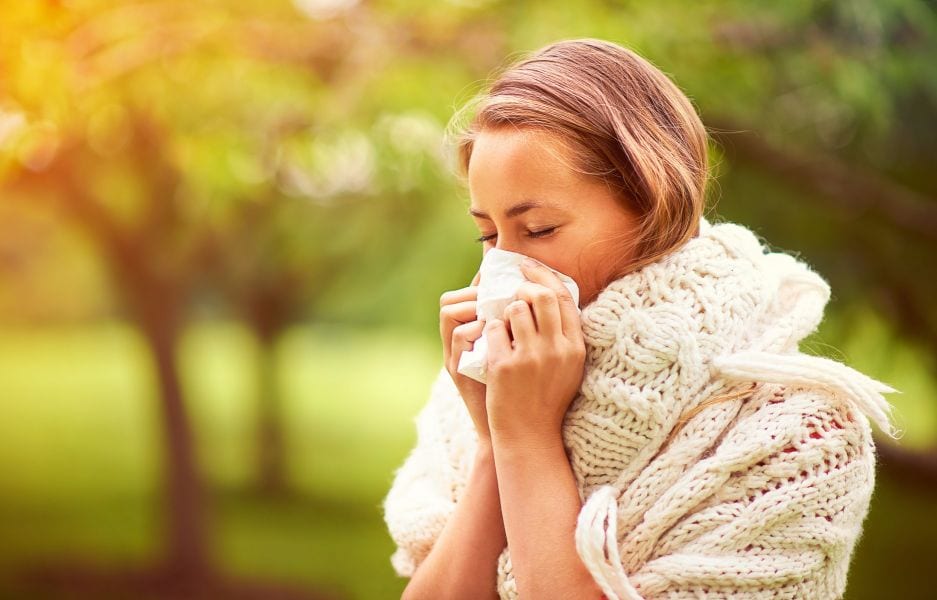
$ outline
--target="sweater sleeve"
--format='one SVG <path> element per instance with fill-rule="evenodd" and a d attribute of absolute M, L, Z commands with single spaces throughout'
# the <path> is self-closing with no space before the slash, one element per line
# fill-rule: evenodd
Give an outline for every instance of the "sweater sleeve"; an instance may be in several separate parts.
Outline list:
<path fill-rule="evenodd" d="M 428 554 L 454 510 L 458 497 L 466 483 L 470 461 L 477 443 L 476 435 L 466 408 L 447 371 L 442 369 L 433 383 L 428 401 L 414 419 L 417 436 L 416 444 L 395 472 L 392 484 L 382 503 L 384 519 L 391 537 L 397 547 L 389 559 L 395 571 L 401 577 L 410 577 Z"/>
<path fill-rule="evenodd" d="M 761 408 L 734 421 L 714 447 L 705 448 L 697 461 L 686 461 L 693 442 L 706 436 L 690 434 L 658 457 L 633 484 L 639 487 L 618 492 L 613 486 L 601 486 L 587 499 L 577 526 L 577 550 L 609 599 L 649 600 L 655 598 L 807 598 L 829 600 L 843 597 L 848 567 L 869 506 L 875 480 L 875 456 L 871 430 L 865 416 L 820 391 L 804 390 L 764 404 Z M 635 518 L 625 516 L 643 500 L 647 509 Z M 655 490 L 654 479 L 668 482 Z"/>

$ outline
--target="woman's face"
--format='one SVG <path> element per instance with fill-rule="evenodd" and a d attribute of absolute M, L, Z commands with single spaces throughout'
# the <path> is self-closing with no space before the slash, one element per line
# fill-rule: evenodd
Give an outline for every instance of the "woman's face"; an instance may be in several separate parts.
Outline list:
<path fill-rule="evenodd" d="M 637 218 L 624 208 L 604 182 L 574 170 L 571 153 L 553 134 L 540 130 L 505 127 L 480 131 L 474 143 L 468 173 L 471 202 L 470 211 L 479 229 L 485 252 L 494 247 L 530 256 L 573 278 L 580 289 L 580 308 L 594 300 L 605 278 L 616 275 L 611 270 L 622 263 L 620 240 L 635 230 Z"/>

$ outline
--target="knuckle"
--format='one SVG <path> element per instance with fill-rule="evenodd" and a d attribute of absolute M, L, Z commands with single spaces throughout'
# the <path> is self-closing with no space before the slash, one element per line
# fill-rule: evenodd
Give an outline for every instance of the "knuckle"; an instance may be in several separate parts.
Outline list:
<path fill-rule="evenodd" d="M 457 340 L 462 341 L 466 340 L 471 326 L 470 324 L 463 324 L 456 326 L 453 330 L 453 340 Z"/>
<path fill-rule="evenodd" d="M 545 303 L 551 300 L 555 294 L 549 289 L 542 286 L 538 286 L 532 293 L 534 300 L 539 303 Z"/>
<path fill-rule="evenodd" d="M 451 318 L 451 311 L 448 306 L 443 306 L 440 310 L 439 314 L 441 323 Z"/>
<path fill-rule="evenodd" d="M 454 290 L 444 291 L 440 296 L 440 306 L 450 305 L 470 299 L 474 297 L 473 290 L 471 287 Z"/>
<path fill-rule="evenodd" d="M 580 362 L 585 356 L 585 348 L 581 344 L 560 337 L 555 343 L 551 345 L 551 353 L 553 357 L 562 362 Z"/>
<path fill-rule="evenodd" d="M 514 301 L 506 306 L 503 314 L 506 320 L 510 320 L 510 316 L 517 316 L 523 313 L 525 309 L 526 303 L 522 301 Z"/>

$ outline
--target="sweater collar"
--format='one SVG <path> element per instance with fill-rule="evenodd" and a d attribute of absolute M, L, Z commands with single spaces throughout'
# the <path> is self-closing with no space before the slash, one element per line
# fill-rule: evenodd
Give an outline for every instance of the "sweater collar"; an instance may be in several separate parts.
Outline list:
<path fill-rule="evenodd" d="M 719 377 L 727 382 L 755 381 L 823 387 L 848 399 L 892 437 L 896 435 L 889 422 L 891 407 L 880 394 L 897 391 L 839 362 L 825 358 L 805 355 L 799 352 L 799 342 L 818 328 L 831 293 L 830 285 L 804 262 L 788 254 L 767 249 L 756 234 L 740 224 L 725 222 L 713 224 L 702 216 L 699 233 L 671 253 L 610 283 L 580 312 L 587 352 L 587 366 L 583 387 L 584 394 L 594 385 L 607 386 L 609 375 L 643 392 L 629 395 L 635 404 L 629 408 L 649 417 L 648 410 L 667 422 L 666 409 L 652 400 L 676 388 L 684 392 L 684 401 L 676 400 L 678 410 L 686 409 L 701 389 Z"/>

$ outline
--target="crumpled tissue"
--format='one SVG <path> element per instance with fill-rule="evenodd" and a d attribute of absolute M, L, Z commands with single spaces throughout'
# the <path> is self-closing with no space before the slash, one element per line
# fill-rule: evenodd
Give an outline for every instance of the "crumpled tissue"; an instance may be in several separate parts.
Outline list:
<path fill-rule="evenodd" d="M 505 308 L 513 301 L 517 299 L 516 292 L 520 285 L 527 280 L 520 268 L 521 263 L 527 256 L 517 253 L 496 248 L 492 248 L 486 252 L 480 265 L 476 307 L 476 313 L 479 320 L 502 319 Z M 476 340 L 472 350 L 465 351 L 461 354 L 457 371 L 461 374 L 486 384 L 488 344 L 484 332 L 481 337 Z M 570 292 L 577 307 L 579 302 L 579 288 L 572 278 L 553 269 L 539 261 L 532 259 L 546 267 L 556 274 Z"/>

